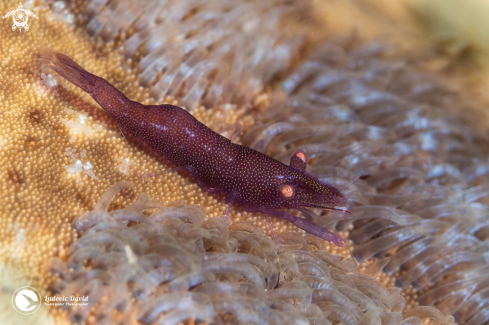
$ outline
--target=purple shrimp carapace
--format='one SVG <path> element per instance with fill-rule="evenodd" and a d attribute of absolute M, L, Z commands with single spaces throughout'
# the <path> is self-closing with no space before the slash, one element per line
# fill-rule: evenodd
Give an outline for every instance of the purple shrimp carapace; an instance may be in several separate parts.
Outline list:
<path fill-rule="evenodd" d="M 306 172 L 306 157 L 302 151 L 297 151 L 292 157 L 288 166 L 256 150 L 236 144 L 207 127 L 182 108 L 171 105 L 144 105 L 130 100 L 121 92 L 104 79 L 88 72 L 68 57 L 57 52 L 45 52 L 40 55 L 39 61 L 49 66 L 61 76 L 91 95 L 96 102 L 106 111 L 113 116 L 124 131 L 143 141 L 156 152 L 178 167 L 191 173 L 199 185 L 212 193 L 225 192 L 225 202 L 230 206 L 235 203 L 247 212 L 260 212 L 289 221 L 297 227 L 338 246 L 346 246 L 346 241 L 330 227 L 322 227 L 312 221 L 292 215 L 283 209 L 295 209 L 313 217 L 318 217 L 305 207 L 342 211 L 346 211 L 347 200 L 340 190 L 317 179 Z"/>

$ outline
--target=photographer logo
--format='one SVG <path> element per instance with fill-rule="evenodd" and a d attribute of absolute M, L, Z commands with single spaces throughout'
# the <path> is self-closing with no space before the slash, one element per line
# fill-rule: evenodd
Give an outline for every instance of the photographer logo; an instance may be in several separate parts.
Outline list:
<path fill-rule="evenodd" d="M 20 313 L 26 315 L 32 314 L 36 312 L 40 308 L 41 304 L 41 296 L 38 291 L 34 288 L 29 286 L 23 286 L 15 291 L 12 297 L 12 304 L 15 310 Z"/>
<path fill-rule="evenodd" d="M 10 11 L 5 15 L 3 17 L 4 19 L 10 17 L 11 15 L 14 23 L 12 26 L 12 30 L 15 31 L 18 27 L 19 31 L 21 31 L 23 27 L 27 32 L 29 29 L 29 25 L 27 24 L 28 20 L 28 17 L 31 16 L 37 19 L 39 18 L 32 12 L 28 10 L 24 9 L 22 3 L 20 3 L 18 7 L 18 9 Z"/>

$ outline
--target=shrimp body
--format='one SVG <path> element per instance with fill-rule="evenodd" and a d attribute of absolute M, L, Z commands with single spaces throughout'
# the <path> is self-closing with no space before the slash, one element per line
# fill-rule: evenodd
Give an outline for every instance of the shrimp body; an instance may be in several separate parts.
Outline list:
<path fill-rule="evenodd" d="M 306 207 L 345 211 L 347 202 L 346 198 L 338 189 L 319 180 L 305 171 L 306 162 L 304 154 L 300 151 L 292 156 L 290 167 L 258 151 L 235 143 L 213 131 L 195 118 L 184 109 L 171 105 L 144 105 L 130 100 L 121 92 L 104 79 L 89 73 L 64 54 L 53 52 L 41 54 L 39 60 L 49 66 L 59 74 L 91 95 L 102 108 L 114 117 L 117 122 L 126 132 L 143 141 L 157 153 L 167 159 L 179 168 L 189 171 L 200 186 L 213 193 L 224 192 L 227 204 L 236 204 L 246 211 L 261 212 L 284 219 L 305 230 L 338 246 L 345 246 L 346 242 L 341 236 L 327 228 L 323 228 L 309 220 L 294 216 L 284 211 L 283 208 L 292 208 L 314 216 Z"/>

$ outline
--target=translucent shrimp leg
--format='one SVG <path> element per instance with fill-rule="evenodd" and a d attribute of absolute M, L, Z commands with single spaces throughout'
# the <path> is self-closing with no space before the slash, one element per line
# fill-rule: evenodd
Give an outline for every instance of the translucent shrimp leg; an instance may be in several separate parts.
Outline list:
<path fill-rule="evenodd" d="M 225 214 L 224 219 L 224 221 L 226 224 L 229 219 L 229 217 L 232 207 L 232 206 L 238 194 L 237 192 L 231 192 L 230 194 L 225 197 L 225 203 L 228 204 Z"/>
<path fill-rule="evenodd" d="M 230 125 L 230 126 L 219 130 L 219 134 L 220 133 L 232 130 L 234 129 L 233 133 L 229 139 L 230 139 L 230 141 L 234 143 L 234 141 L 242 130 L 242 125 L 239 123 L 235 123 L 237 124 Z"/>
<path fill-rule="evenodd" d="M 297 227 L 301 229 L 333 244 L 340 247 L 345 247 L 347 244 L 346 240 L 337 233 L 330 227 L 322 227 L 315 223 L 309 220 L 303 218 L 297 217 L 284 211 L 274 210 L 270 210 L 263 208 L 242 208 L 246 211 L 251 212 L 261 212 L 272 216 L 278 218 L 283 219 L 288 221 Z"/>

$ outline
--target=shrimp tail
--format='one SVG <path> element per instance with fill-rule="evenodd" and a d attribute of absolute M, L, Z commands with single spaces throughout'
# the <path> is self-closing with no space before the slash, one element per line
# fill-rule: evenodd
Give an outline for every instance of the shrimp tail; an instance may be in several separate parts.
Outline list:
<path fill-rule="evenodd" d="M 137 115 L 136 108 L 141 108 L 143 105 L 131 101 L 121 92 L 106 80 L 88 72 L 64 54 L 52 51 L 43 51 L 39 53 L 38 61 L 47 65 L 68 81 L 79 87 L 90 95 L 103 109 L 116 118 L 118 123 L 127 130 L 128 124 L 124 117 L 127 114 Z M 135 132 L 128 131 L 132 134 Z"/>
<path fill-rule="evenodd" d="M 43 51 L 39 53 L 38 61 L 45 64 L 51 68 L 64 78 L 79 87 L 86 92 L 90 94 L 94 94 L 95 87 L 98 77 L 88 72 L 70 58 L 63 54 L 51 51 Z"/>

